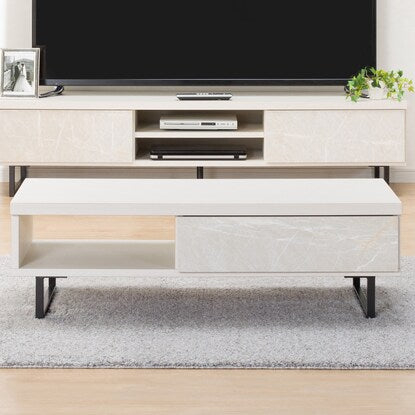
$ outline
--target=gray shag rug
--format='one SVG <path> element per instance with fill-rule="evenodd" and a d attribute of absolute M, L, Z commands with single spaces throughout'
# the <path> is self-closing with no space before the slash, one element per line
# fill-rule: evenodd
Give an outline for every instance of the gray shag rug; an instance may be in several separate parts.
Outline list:
<path fill-rule="evenodd" d="M 371 320 L 364 318 L 351 287 L 351 281 L 340 278 L 248 278 L 173 279 L 159 278 L 137 279 L 75 278 L 58 281 L 58 290 L 49 315 L 43 320 L 34 319 L 34 279 L 4 277 L 10 273 L 8 257 L 0 257 L 0 367 L 120 367 L 143 368 L 339 368 L 343 369 L 382 368 L 407 369 L 415 367 L 415 258 L 403 258 L 403 276 L 395 279 L 378 278 L 377 303 L 378 318 Z"/>

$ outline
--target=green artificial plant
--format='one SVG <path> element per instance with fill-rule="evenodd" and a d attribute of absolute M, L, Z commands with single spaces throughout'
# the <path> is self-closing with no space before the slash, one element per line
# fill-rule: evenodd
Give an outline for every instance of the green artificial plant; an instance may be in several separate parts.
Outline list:
<path fill-rule="evenodd" d="M 403 76 L 403 71 L 393 71 L 377 70 L 374 68 L 364 68 L 359 73 L 349 80 L 346 89 L 347 97 L 356 102 L 363 97 L 367 97 L 367 91 L 371 88 L 385 88 L 387 92 L 386 96 L 390 99 L 395 99 L 399 101 L 403 99 L 405 92 L 414 92 L 413 81 Z"/>

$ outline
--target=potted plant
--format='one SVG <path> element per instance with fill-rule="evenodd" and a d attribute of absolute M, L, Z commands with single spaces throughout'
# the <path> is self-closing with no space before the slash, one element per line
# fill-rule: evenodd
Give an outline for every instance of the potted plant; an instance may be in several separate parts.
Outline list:
<path fill-rule="evenodd" d="M 413 81 L 403 76 L 403 71 L 393 71 L 377 70 L 374 68 L 364 68 L 359 73 L 349 80 L 346 89 L 347 98 L 350 98 L 353 102 L 357 102 L 360 98 L 379 99 L 395 99 L 399 101 L 403 99 L 405 92 L 414 92 Z"/>

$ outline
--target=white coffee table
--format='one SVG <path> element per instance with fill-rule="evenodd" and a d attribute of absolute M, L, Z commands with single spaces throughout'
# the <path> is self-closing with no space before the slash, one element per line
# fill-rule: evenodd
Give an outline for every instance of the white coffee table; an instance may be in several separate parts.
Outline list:
<path fill-rule="evenodd" d="M 353 278 L 354 287 L 367 317 L 375 317 L 375 277 L 392 277 L 400 274 L 399 220 L 402 211 L 401 202 L 382 179 L 350 179 L 258 180 L 254 179 L 222 180 L 200 180 L 178 179 L 164 180 L 122 179 L 26 179 L 11 203 L 12 227 L 12 258 L 15 276 L 36 277 L 36 317 L 43 319 L 52 300 L 57 278 L 78 277 L 161 276 L 165 277 L 190 276 L 276 276 L 324 276 Z M 37 240 L 33 235 L 33 217 L 37 215 L 103 215 L 107 216 L 128 215 L 171 215 L 176 217 L 176 241 Z M 368 287 L 366 297 L 360 288 L 361 277 L 367 279 Z M 49 278 L 49 293 L 44 295 L 44 281 Z"/>

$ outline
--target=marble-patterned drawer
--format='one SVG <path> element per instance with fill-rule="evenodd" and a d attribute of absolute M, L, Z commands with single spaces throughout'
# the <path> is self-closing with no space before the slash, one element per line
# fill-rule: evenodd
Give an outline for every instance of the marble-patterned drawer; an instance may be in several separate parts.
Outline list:
<path fill-rule="evenodd" d="M 266 162 L 282 164 L 314 164 L 318 165 L 327 164 L 363 164 L 388 165 L 405 163 L 405 110 L 338 110 L 324 111 L 266 111 L 264 121 L 265 138 L 264 145 L 264 158 Z"/>
<path fill-rule="evenodd" d="M 265 272 L 280 273 L 329 273 L 382 272 L 399 272 L 399 216 L 347 217 L 317 217 L 178 217 L 176 224 L 176 267 L 180 272 L 245 273 Z"/>
<path fill-rule="evenodd" d="M 79 164 L 114 163 L 132 163 L 134 158 L 134 111 L 107 111 L 47 110 L 1 110 L 0 115 L 0 162 L 11 164 L 31 164 L 54 163 L 58 164 L 73 163 Z"/>

